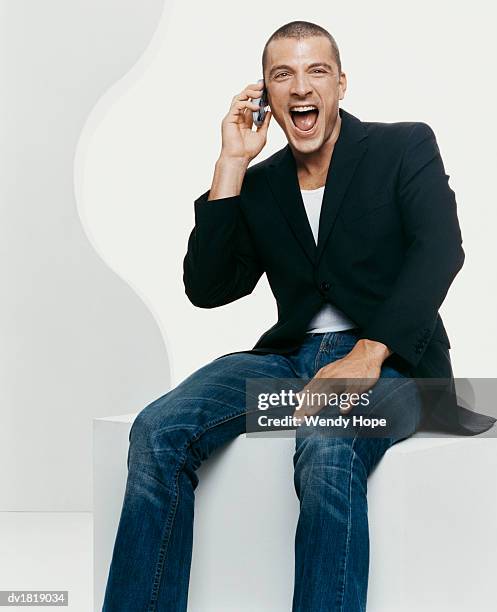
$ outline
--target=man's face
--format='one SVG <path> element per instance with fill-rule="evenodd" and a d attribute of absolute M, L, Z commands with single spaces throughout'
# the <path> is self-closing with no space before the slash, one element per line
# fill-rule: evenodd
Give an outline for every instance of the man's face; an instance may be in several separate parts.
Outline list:
<path fill-rule="evenodd" d="M 268 45 L 265 69 L 265 83 L 268 94 L 268 101 L 274 118 L 283 130 L 291 147 L 302 154 L 316 153 L 330 137 L 337 119 L 339 100 L 343 99 L 346 88 L 346 73 L 340 73 L 333 57 L 331 45 L 327 37 L 317 36 L 300 39 L 293 38 L 274 40 Z M 300 111 L 294 109 L 313 105 L 314 110 Z"/>

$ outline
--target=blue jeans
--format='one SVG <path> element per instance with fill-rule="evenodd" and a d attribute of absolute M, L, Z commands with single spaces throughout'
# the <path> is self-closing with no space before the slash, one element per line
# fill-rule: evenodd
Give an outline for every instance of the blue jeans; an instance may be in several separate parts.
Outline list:
<path fill-rule="evenodd" d="M 137 416 L 131 427 L 126 490 L 106 588 L 103 612 L 186 612 L 193 541 L 194 491 L 198 483 L 196 469 L 219 448 L 246 430 L 245 379 L 250 378 L 312 378 L 321 367 L 346 355 L 358 340 L 354 331 L 308 335 L 298 350 L 286 355 L 238 353 L 219 357 L 191 374 L 177 386 L 144 408 Z M 384 415 L 386 406 L 397 423 L 395 435 L 387 437 L 335 437 L 295 433 L 294 486 L 301 505 L 295 538 L 295 577 L 292 612 L 363 612 L 366 608 L 369 561 L 369 538 L 366 489 L 368 475 L 390 446 L 413 434 L 419 426 L 421 418 L 421 401 L 414 381 L 404 374 L 384 365 L 374 393 L 371 415 L 380 404 Z"/>

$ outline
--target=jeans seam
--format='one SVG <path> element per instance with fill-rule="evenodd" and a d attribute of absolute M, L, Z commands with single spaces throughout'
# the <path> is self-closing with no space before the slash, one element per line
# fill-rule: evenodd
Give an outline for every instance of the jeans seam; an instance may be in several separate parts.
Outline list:
<path fill-rule="evenodd" d="M 174 483 L 174 497 L 170 511 L 165 523 L 163 535 L 161 541 L 152 590 L 151 598 L 149 605 L 148 612 L 155 612 L 164 566 L 164 562 L 170 539 L 170 537 L 178 504 L 179 495 L 178 476 L 186 460 L 186 455 L 178 465 L 173 479 Z"/>
<path fill-rule="evenodd" d="M 341 592 L 339 596 L 340 612 L 344 612 L 345 591 L 347 578 L 347 572 L 348 560 L 350 545 L 351 520 L 352 498 L 352 473 L 354 462 L 355 453 L 354 451 L 354 447 L 357 436 L 353 439 L 351 447 L 352 451 L 351 456 L 350 466 L 348 474 L 349 480 L 349 493 L 348 506 L 347 529 L 345 548 L 344 555 L 342 575 L 343 575 Z"/>

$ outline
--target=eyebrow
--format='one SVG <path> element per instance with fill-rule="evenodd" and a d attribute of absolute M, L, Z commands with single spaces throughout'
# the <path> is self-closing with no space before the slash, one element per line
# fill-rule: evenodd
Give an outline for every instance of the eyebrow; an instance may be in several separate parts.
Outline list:
<path fill-rule="evenodd" d="M 327 63 L 323 62 L 315 62 L 308 65 L 308 70 L 309 68 L 320 67 L 324 67 L 331 71 L 333 71 L 333 70 L 332 66 Z M 283 65 L 278 65 L 274 67 L 270 70 L 270 76 L 276 71 L 282 69 L 292 70 L 291 66 L 285 65 L 281 64 Z"/>

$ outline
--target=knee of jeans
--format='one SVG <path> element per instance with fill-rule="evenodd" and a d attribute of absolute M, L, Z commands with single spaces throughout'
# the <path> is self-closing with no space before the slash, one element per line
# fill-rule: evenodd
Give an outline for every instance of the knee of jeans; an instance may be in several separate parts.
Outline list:
<path fill-rule="evenodd" d="M 174 409 L 174 397 L 167 393 L 142 409 L 134 419 L 129 434 L 130 449 L 138 450 L 168 452 L 182 454 L 192 436 L 192 428 L 177 419 L 180 411 Z"/>

